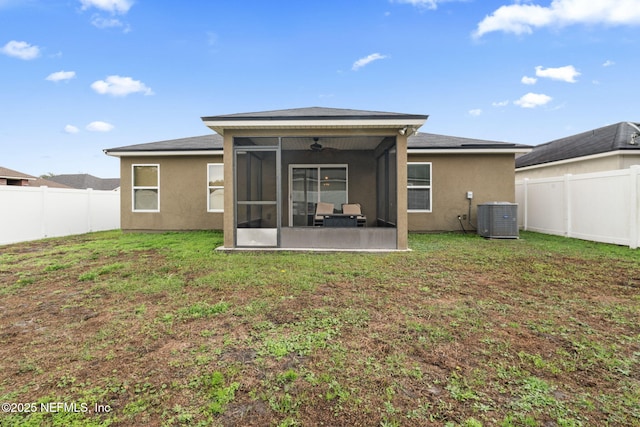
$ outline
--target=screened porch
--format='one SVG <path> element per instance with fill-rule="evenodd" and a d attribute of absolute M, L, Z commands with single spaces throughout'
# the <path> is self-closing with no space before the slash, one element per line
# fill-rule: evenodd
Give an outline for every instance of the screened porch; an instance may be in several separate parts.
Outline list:
<path fill-rule="evenodd" d="M 397 249 L 397 155 L 396 138 L 384 135 L 333 136 L 235 137 L 233 141 L 234 177 L 234 233 L 235 247 L 258 247 L 326 249 Z"/>

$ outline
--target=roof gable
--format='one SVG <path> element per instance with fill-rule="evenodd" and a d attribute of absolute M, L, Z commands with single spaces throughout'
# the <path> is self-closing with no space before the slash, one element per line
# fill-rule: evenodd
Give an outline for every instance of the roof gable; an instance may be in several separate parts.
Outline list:
<path fill-rule="evenodd" d="M 621 122 L 551 141 L 534 147 L 531 152 L 516 159 L 516 168 L 519 168 L 558 161 L 621 150 L 640 150 L 640 139 L 636 142 L 635 136 L 640 135 L 640 128 L 637 123 L 627 122 Z"/>

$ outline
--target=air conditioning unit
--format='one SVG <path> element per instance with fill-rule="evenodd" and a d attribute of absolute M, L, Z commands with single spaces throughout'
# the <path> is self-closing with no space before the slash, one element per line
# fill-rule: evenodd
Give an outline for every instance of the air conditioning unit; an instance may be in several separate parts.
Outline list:
<path fill-rule="evenodd" d="M 519 233 L 517 219 L 517 209 L 518 205 L 514 203 L 504 202 L 492 202 L 477 205 L 477 231 L 480 236 L 488 238 L 507 238 L 518 239 Z"/>

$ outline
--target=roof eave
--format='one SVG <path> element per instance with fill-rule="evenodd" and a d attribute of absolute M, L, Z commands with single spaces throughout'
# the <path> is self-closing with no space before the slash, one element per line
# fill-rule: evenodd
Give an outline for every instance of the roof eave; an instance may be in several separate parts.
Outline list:
<path fill-rule="evenodd" d="M 32 177 L 18 176 L 14 176 L 2 175 L 1 178 L 15 180 L 22 180 L 33 181 L 37 179 L 38 178 Z"/>
<path fill-rule="evenodd" d="M 342 118 L 331 117 L 325 118 L 257 118 L 248 118 L 236 119 L 209 117 L 203 117 L 202 119 L 205 125 L 221 135 L 227 130 L 246 130 L 269 129 L 361 129 L 366 128 L 371 129 L 380 128 L 401 129 L 405 127 L 417 129 L 421 127 L 429 116 L 408 115 L 399 117 L 369 118 L 352 117 Z"/>
<path fill-rule="evenodd" d="M 152 150 L 139 151 L 141 150 L 131 151 L 125 151 L 103 150 L 106 155 L 114 157 L 132 157 L 155 156 L 164 156 L 162 157 L 171 156 L 212 156 L 223 155 L 223 149 L 213 149 L 211 150 L 160 150 L 156 151 Z"/>
<path fill-rule="evenodd" d="M 408 154 L 459 154 L 463 152 L 467 154 L 525 154 L 531 152 L 532 148 L 516 148 L 512 147 L 500 148 L 495 147 L 491 148 L 466 148 L 408 148 Z"/>

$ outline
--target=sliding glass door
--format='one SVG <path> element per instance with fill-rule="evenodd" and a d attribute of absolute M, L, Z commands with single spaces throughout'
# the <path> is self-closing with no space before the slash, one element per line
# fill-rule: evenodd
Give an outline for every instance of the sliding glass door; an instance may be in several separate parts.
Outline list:
<path fill-rule="evenodd" d="M 290 185 L 289 226 L 312 226 L 316 205 L 319 201 L 333 204 L 335 212 L 341 212 L 342 204 L 348 202 L 348 174 L 347 165 L 290 165 L 289 169 Z"/>

